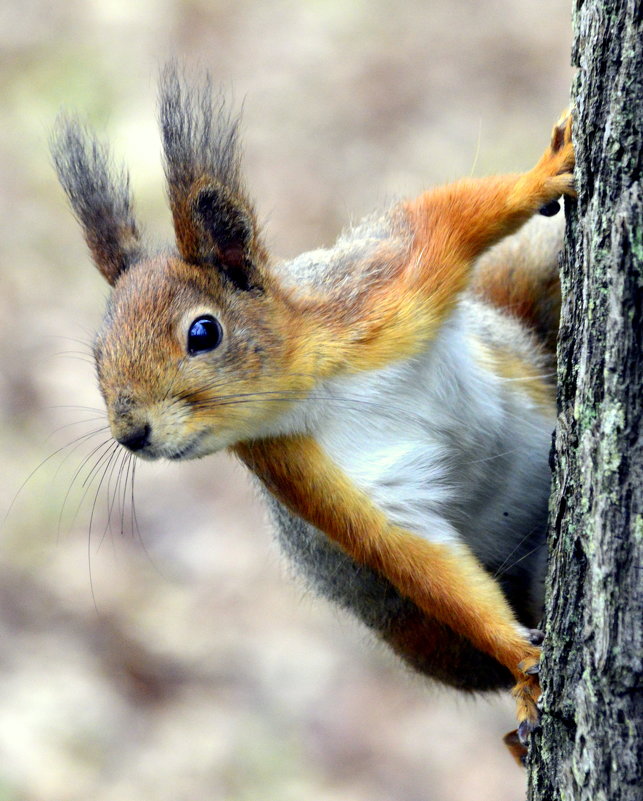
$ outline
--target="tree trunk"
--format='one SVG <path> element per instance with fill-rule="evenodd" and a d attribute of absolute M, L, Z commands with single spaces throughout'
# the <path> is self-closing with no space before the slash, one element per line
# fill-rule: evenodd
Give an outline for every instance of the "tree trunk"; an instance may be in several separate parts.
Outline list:
<path fill-rule="evenodd" d="M 643 305 L 643 0 L 575 0 L 573 61 L 579 70 L 573 91 L 578 197 L 578 207 L 569 209 L 567 245 L 562 267 L 563 306 L 559 344 L 559 417 L 555 443 L 546 632 L 541 678 L 543 690 L 542 728 L 534 737 L 531 750 L 529 799 L 538 801 L 640 801 L 643 791 L 641 668 L 643 602 L 641 562 L 643 539 L 643 446 L 640 434 L 641 412 Z"/>

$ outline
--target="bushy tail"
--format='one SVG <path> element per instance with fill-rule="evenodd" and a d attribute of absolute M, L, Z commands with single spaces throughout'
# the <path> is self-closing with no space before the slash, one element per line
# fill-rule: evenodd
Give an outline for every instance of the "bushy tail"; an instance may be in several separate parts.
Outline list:
<path fill-rule="evenodd" d="M 564 230 L 564 218 L 562 213 L 553 218 L 536 216 L 518 232 L 497 244 L 478 260 L 471 289 L 474 293 L 493 305 L 521 319 L 539 338 L 548 352 L 555 355 L 560 312 L 560 287 L 558 273 L 558 257 L 562 246 Z"/>

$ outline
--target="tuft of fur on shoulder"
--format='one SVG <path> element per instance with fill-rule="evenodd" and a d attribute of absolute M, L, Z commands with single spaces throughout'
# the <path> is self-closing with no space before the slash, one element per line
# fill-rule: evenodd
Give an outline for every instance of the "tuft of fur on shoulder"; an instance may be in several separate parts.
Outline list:
<path fill-rule="evenodd" d="M 176 64 L 172 62 L 165 67 L 161 74 L 159 97 L 160 124 L 164 149 L 164 164 L 171 197 L 173 193 L 188 193 L 193 185 L 205 176 L 215 180 L 235 194 L 242 195 L 243 189 L 240 174 L 239 116 L 233 116 L 227 107 L 223 95 L 213 90 L 211 77 L 207 75 L 201 87 L 192 87 L 179 72 Z"/>
<path fill-rule="evenodd" d="M 345 229 L 332 247 L 305 252 L 288 261 L 272 265 L 272 270 L 279 278 L 281 284 L 302 296 L 313 297 L 332 304 L 335 309 L 344 309 L 343 315 L 361 315 L 360 301 L 372 297 L 379 287 L 388 285 L 408 261 L 412 238 L 411 232 L 394 207 L 367 216 L 354 226 Z"/>
<path fill-rule="evenodd" d="M 113 284 L 120 273 L 141 257 L 140 233 L 135 220 L 127 170 L 113 165 L 108 148 L 83 124 L 76 118 L 60 115 L 57 120 L 50 141 L 51 152 L 58 176 L 75 214 L 83 228 L 86 240 L 95 262 L 108 281 Z"/>

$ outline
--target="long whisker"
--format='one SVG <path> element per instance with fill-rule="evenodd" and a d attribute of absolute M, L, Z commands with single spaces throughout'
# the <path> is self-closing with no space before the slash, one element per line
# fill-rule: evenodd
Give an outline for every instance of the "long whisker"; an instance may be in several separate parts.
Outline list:
<path fill-rule="evenodd" d="M 124 466 L 125 468 L 122 482 L 121 503 L 120 533 L 122 538 L 124 536 L 125 528 L 125 518 L 127 494 L 128 490 L 129 476 L 132 464 L 133 454 L 126 454 L 127 457 L 124 461 Z"/>
<path fill-rule="evenodd" d="M 95 493 L 92 508 L 92 512 L 97 503 L 100 489 L 105 478 L 107 477 L 107 483 L 105 496 L 107 503 L 107 518 L 105 527 L 101 536 L 96 551 L 100 550 L 110 527 L 111 516 L 116 496 L 111 494 L 111 485 L 115 470 L 122 461 L 122 456 L 117 449 L 113 449 L 102 471 L 102 478 Z"/>
<path fill-rule="evenodd" d="M 135 479 L 137 463 L 135 458 L 132 463 L 131 486 L 130 498 L 131 518 L 131 528 L 132 534 L 138 534 L 139 539 L 144 549 L 145 548 L 138 523 L 136 512 L 134 491 L 135 485 Z"/>
<path fill-rule="evenodd" d="M 105 415 L 105 409 L 98 408 L 94 407 L 83 406 L 77 405 L 50 405 L 44 408 L 51 409 L 62 409 L 80 411 L 86 411 L 99 414 L 103 416 Z"/>
<path fill-rule="evenodd" d="M 524 451 L 524 447 L 518 447 L 510 449 L 497 453 L 490 456 L 478 459 L 470 460 L 469 464 L 478 464 L 487 462 L 491 461 L 519 452 Z"/>
<path fill-rule="evenodd" d="M 304 394 L 295 391 L 283 391 L 250 393 L 222 396 L 208 400 L 196 402 L 192 404 L 193 409 L 205 410 L 218 407 L 229 407 L 238 405 L 269 402 L 276 403 L 307 402 L 326 402 L 346 405 L 358 408 L 369 407 L 377 410 L 384 415 L 388 415 L 395 419 L 399 416 L 398 412 L 377 401 L 370 401 L 363 398 L 356 398 L 345 396 L 337 396 L 314 394 Z M 419 415 L 407 414 L 407 420 L 414 421 L 420 424 L 425 428 L 429 425 L 429 421 Z"/>
<path fill-rule="evenodd" d="M 109 453 L 113 441 L 109 439 L 104 441 L 94 448 L 82 461 L 73 476 L 64 498 L 59 514 L 57 526 L 57 541 L 59 541 L 62 527 L 62 521 L 68 500 L 74 486 L 81 472 L 89 460 L 97 453 L 102 452 L 98 458 L 97 464 L 100 465 L 105 455 Z M 86 493 L 86 490 L 82 497 L 72 520 L 72 526 Z M 92 471 L 96 469 L 96 465 L 93 466 Z"/>
<path fill-rule="evenodd" d="M 381 413 L 396 418 L 395 411 L 375 401 L 369 401 L 362 398 L 356 398 L 307 394 L 301 394 L 296 391 L 276 392 L 265 391 L 267 392 L 250 393 L 222 396 L 209 400 L 194 402 L 191 407 L 195 410 L 205 410 L 224 407 L 228 409 L 235 406 L 269 403 L 286 404 L 294 402 L 308 403 L 313 402 L 328 402 L 354 408 L 360 408 L 369 407 L 377 410 Z M 407 414 L 407 420 L 416 422 L 425 428 L 429 425 L 427 420 L 417 415 Z"/>
<path fill-rule="evenodd" d="M 110 517 L 108 521 L 108 528 L 111 529 L 111 513 L 116 505 L 118 509 L 117 515 L 121 522 L 121 535 L 123 526 L 123 506 L 121 486 L 122 486 L 124 469 L 128 466 L 130 455 L 124 448 L 115 463 L 116 478 L 113 493 L 111 493 L 112 500 L 110 506 Z"/>
<path fill-rule="evenodd" d="M 103 471 L 95 492 L 90 515 L 87 540 L 87 549 L 88 567 L 90 588 L 95 611 L 99 614 L 95 593 L 92 571 L 92 556 L 91 545 L 93 525 L 97 501 L 101 488 L 103 484 L 111 463 L 114 458 L 118 461 L 119 449 L 119 443 L 114 443 L 110 453 L 109 459 Z M 94 478 L 96 477 L 97 473 L 95 473 Z M 99 548 L 101 543 L 99 541 Z"/>
<path fill-rule="evenodd" d="M 46 437 L 45 442 L 48 442 L 54 435 L 63 430 L 72 427 L 98 421 L 99 420 L 103 420 L 105 416 L 96 416 L 91 418 L 90 418 L 65 424 L 60 426 L 55 429 Z M 108 426 L 103 426 L 100 430 L 106 430 Z"/>
<path fill-rule="evenodd" d="M 497 577 L 505 573 L 527 556 L 534 552 L 539 546 L 537 546 L 526 554 L 522 556 L 515 562 L 508 566 L 508 563 L 514 555 L 529 538 L 530 538 L 536 529 L 532 528 L 518 541 L 514 547 L 506 556 L 502 563 L 495 571 L 493 575 Z"/>
<path fill-rule="evenodd" d="M 54 474 L 54 478 L 58 476 L 59 473 L 70 458 L 84 443 L 94 436 L 109 430 L 109 426 L 103 426 L 83 436 L 76 439 L 72 447 L 61 461 Z M 105 440 L 106 442 L 110 440 Z"/>
<path fill-rule="evenodd" d="M 52 334 L 47 337 L 49 339 L 60 339 L 65 340 L 79 344 L 87 348 L 90 353 L 92 352 L 92 345 L 90 341 L 81 339 L 80 338 L 63 335 L 54 335 Z"/>
<path fill-rule="evenodd" d="M 498 380 L 499 380 L 503 383 L 507 383 L 525 381 L 530 381 L 536 379 L 548 379 L 556 377 L 556 372 L 551 372 L 547 373 L 536 373 L 530 374 L 523 376 L 511 377 L 497 376 Z"/>
<path fill-rule="evenodd" d="M 224 386 L 229 383 L 230 379 L 225 375 L 215 376 L 212 380 L 197 387 L 189 392 L 183 393 L 176 396 L 175 400 L 184 401 L 199 394 L 203 394 L 214 389 Z M 254 372 L 249 370 L 241 370 L 235 372 L 235 379 L 240 380 L 247 376 L 254 376 Z M 310 380 L 314 380 L 315 376 L 311 374 L 301 373 L 289 373 L 290 378 L 300 378 Z M 262 375 L 264 380 L 271 377 L 272 373 Z"/>
<path fill-rule="evenodd" d="M 500 573 L 500 569 L 493 575 L 497 576 L 506 573 L 522 561 L 530 556 L 541 548 L 540 543 L 532 548 L 520 557 L 507 566 L 502 568 L 502 573 Z M 505 560 L 504 566 L 507 560 Z M 515 552 L 515 548 L 513 552 L 511 553 Z"/>
<path fill-rule="evenodd" d="M 129 521 L 130 531 L 137 539 L 146 557 L 150 563 L 159 574 L 163 576 L 164 574 L 151 554 L 145 542 L 138 520 L 135 499 L 135 487 L 136 471 L 139 461 L 133 454 L 125 453 L 128 463 L 123 483 L 122 497 L 123 501 L 123 513 L 121 519 L 121 534 L 125 534 L 125 521 L 124 514 L 126 510 L 126 501 L 129 500 L 130 508 Z"/>
<path fill-rule="evenodd" d="M 91 354 L 81 351 L 73 351 L 59 351 L 52 354 L 54 358 L 62 357 L 75 358 L 90 364 L 93 366 L 95 364 L 95 360 Z"/>
<path fill-rule="evenodd" d="M 55 457 L 62 452 L 73 446 L 71 453 L 84 441 L 96 435 L 101 432 L 104 428 L 100 428 L 75 438 L 69 442 L 55 450 L 38 464 L 28 475 L 19 487 L 12 499 L 4 515 L 0 524 L 0 528 L 4 527 L 7 520 L 18 499 L 32 478 L 48 463 Z"/>
<path fill-rule="evenodd" d="M 158 572 L 162 574 L 156 563 L 152 557 L 145 543 L 138 521 L 136 509 L 134 487 L 135 489 L 135 482 L 136 470 L 138 462 L 136 458 L 132 458 L 132 464 L 130 501 L 131 507 L 131 528 L 133 533 L 135 533 L 142 548 L 150 562 Z"/>
<path fill-rule="evenodd" d="M 196 401 L 191 404 L 193 409 L 204 410 L 217 407 L 227 407 L 249 403 L 277 402 L 281 403 L 294 402 L 325 402 L 360 408 L 367 406 L 377 411 L 384 416 L 389 416 L 396 420 L 399 415 L 395 408 L 390 408 L 381 402 L 368 400 L 363 398 L 335 395 L 324 395 L 312 393 L 303 393 L 298 390 L 283 390 L 279 391 L 268 391 L 252 393 L 241 393 L 219 396 L 201 401 Z M 430 420 L 419 415 L 406 412 L 406 419 L 411 422 L 415 422 L 423 429 L 430 427 Z M 524 425 L 524 417 L 506 410 L 505 414 L 508 419 L 518 420 Z"/>
<path fill-rule="evenodd" d="M 99 548 L 102 544 L 110 528 L 112 516 L 117 494 L 116 489 L 112 493 L 112 483 L 116 467 L 118 464 L 118 450 L 113 453 L 117 457 L 110 460 L 111 466 L 108 478 L 106 491 L 107 509 L 107 514 L 105 527 L 100 541 Z M 125 451 L 123 451 L 123 458 L 126 456 Z"/>

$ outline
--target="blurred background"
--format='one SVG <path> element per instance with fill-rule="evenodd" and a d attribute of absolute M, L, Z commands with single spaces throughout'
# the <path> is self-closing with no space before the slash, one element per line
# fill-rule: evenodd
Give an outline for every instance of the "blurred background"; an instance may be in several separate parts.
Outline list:
<path fill-rule="evenodd" d="M 157 69 L 172 56 L 196 70 L 207 68 L 244 112 L 245 171 L 274 255 L 283 257 L 333 241 L 343 225 L 396 196 L 414 195 L 428 185 L 467 175 L 525 169 L 539 156 L 570 89 L 568 4 L 506 0 L 354 0 L 138 0 L 5 0 L 0 11 L 0 226 L 0 425 L 0 517 L 9 510 L 0 530 L 0 801 L 420 801 L 516 801 L 524 796 L 524 779 L 499 740 L 514 724 L 508 698 L 467 699 L 412 676 L 350 619 L 311 595 L 292 577 L 273 543 L 263 510 L 241 469 L 224 455 L 184 465 L 142 464 L 136 469 L 136 527 L 128 484 L 114 473 L 100 482 L 101 406 L 88 351 L 108 290 L 92 265 L 49 163 L 47 136 L 60 107 L 82 111 L 129 166 L 140 218 L 152 242 L 170 239 L 156 126 Z"/>

